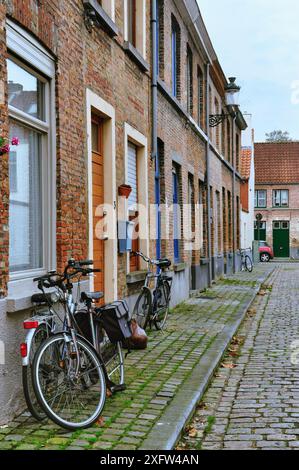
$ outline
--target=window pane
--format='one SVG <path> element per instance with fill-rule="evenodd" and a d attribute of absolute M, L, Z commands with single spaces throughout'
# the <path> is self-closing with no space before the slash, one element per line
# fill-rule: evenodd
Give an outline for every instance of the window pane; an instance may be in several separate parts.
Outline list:
<path fill-rule="evenodd" d="M 273 193 L 273 206 L 275 206 L 279 207 L 280 205 L 280 190 L 274 190 Z"/>
<path fill-rule="evenodd" d="M 261 207 L 265 207 L 266 205 L 266 191 L 258 191 L 258 206 Z"/>
<path fill-rule="evenodd" d="M 8 104 L 32 116 L 42 120 L 44 119 L 43 100 L 43 92 L 44 84 L 32 74 L 28 72 L 8 58 L 7 62 L 8 70 Z"/>
<path fill-rule="evenodd" d="M 281 193 L 281 205 L 284 206 L 288 206 L 288 190 L 282 190 Z"/>
<path fill-rule="evenodd" d="M 41 175 L 40 146 L 40 134 L 35 131 L 11 121 L 10 130 L 10 137 L 16 136 L 20 139 L 20 144 L 10 156 L 10 171 L 11 178 L 15 178 L 15 183 L 11 189 L 10 194 L 9 222 L 10 238 L 9 256 L 10 272 L 16 272 L 34 269 L 41 268 L 43 264 L 42 247 L 43 243 L 42 230 Z"/>

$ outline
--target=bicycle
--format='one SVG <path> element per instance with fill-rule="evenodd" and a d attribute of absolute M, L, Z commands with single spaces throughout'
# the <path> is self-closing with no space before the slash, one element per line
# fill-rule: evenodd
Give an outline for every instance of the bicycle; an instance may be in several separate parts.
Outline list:
<path fill-rule="evenodd" d="M 240 250 L 241 258 L 241 271 L 245 271 L 252 272 L 253 270 L 253 265 L 251 257 L 246 253 L 249 251 L 251 251 L 251 249 L 242 249 Z"/>
<path fill-rule="evenodd" d="M 146 329 L 147 325 L 153 323 L 157 330 L 162 330 L 165 326 L 168 317 L 170 300 L 172 283 L 172 277 L 166 274 L 165 270 L 171 266 L 171 261 L 167 259 L 152 260 L 140 252 L 133 252 L 133 254 L 142 258 L 148 265 L 148 269 L 143 287 L 134 307 L 133 316 L 141 328 Z M 150 280 L 154 278 L 154 287 L 153 294 L 150 288 Z M 156 267 L 156 273 L 152 272 L 154 267 Z"/>
<path fill-rule="evenodd" d="M 33 385 L 39 404 L 49 418 L 57 424 L 69 430 L 82 429 L 89 427 L 96 422 L 104 407 L 106 396 L 106 383 L 109 383 L 109 377 L 102 357 L 91 343 L 77 332 L 74 316 L 76 308 L 72 293 L 73 285 L 71 280 L 78 276 L 87 276 L 100 270 L 87 268 L 93 261 L 78 262 L 70 259 L 63 274 L 51 273 L 34 280 L 56 288 L 61 292 L 61 302 L 64 308 L 63 330 L 54 334 L 42 342 L 34 357 L 32 371 Z M 104 295 L 100 293 L 94 293 L 86 296 L 91 302 L 99 299 Z"/>

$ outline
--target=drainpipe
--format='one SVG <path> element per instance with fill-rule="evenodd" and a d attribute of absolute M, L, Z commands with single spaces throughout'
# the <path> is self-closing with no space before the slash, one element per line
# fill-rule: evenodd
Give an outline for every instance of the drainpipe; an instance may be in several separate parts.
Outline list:
<path fill-rule="evenodd" d="M 155 202 L 157 214 L 156 219 L 157 240 L 156 247 L 156 253 L 157 259 L 161 257 L 160 210 L 160 171 L 159 158 L 157 146 L 157 132 L 158 110 L 157 85 L 157 68 L 158 60 L 156 52 L 157 48 L 157 0 L 152 0 L 151 4 L 152 8 L 151 15 L 152 48 L 152 81 L 151 85 L 152 91 L 152 143 L 151 160 L 155 162 Z"/>
<path fill-rule="evenodd" d="M 209 260 L 208 267 L 208 280 L 209 288 L 212 284 L 212 257 L 211 234 L 211 203 L 210 180 L 210 129 L 209 122 L 210 110 L 209 87 L 210 77 L 209 75 L 210 65 L 208 62 L 206 65 L 206 132 L 208 138 L 206 142 L 206 173 L 207 195 L 207 203 L 208 223 L 207 227 L 208 245 L 208 256 Z"/>
<path fill-rule="evenodd" d="M 236 111 L 234 114 L 233 120 L 232 131 L 232 156 L 233 170 L 232 193 L 232 210 L 233 232 L 233 273 L 237 272 L 236 271 L 236 216 L 236 204 L 235 197 L 236 191 L 235 187 L 236 183 L 236 171 L 235 138 L 235 127 L 237 115 Z"/>

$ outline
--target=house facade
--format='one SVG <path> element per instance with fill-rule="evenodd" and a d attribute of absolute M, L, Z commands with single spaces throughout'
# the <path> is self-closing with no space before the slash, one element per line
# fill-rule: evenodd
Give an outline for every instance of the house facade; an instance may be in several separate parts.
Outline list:
<path fill-rule="evenodd" d="M 243 132 L 242 137 L 241 162 L 241 173 L 243 180 L 241 187 L 241 248 L 246 250 L 250 248 L 252 249 L 254 238 L 254 222 L 255 218 L 254 209 L 254 201 L 255 175 L 254 152 L 254 133 L 251 122 L 252 122 L 252 116 L 248 114 L 245 114 L 245 118 L 248 125 L 248 128 Z"/>
<path fill-rule="evenodd" d="M 299 142 L 279 142 L 277 143 L 259 143 L 255 144 L 255 166 L 256 170 L 255 187 L 255 214 L 262 213 L 262 220 L 260 226 L 259 234 L 255 222 L 255 239 L 267 241 L 273 248 L 275 258 L 288 258 L 299 259 L 299 202 L 298 195 L 299 173 L 298 167 L 299 161 Z"/>
<path fill-rule="evenodd" d="M 135 256 L 120 249 L 119 235 L 123 223 L 131 222 L 134 226 L 133 248 L 153 257 L 168 257 L 172 260 L 173 282 L 173 305 L 187 298 L 191 290 L 205 288 L 214 279 L 237 268 L 240 244 L 240 164 L 241 132 L 247 125 L 239 109 L 227 110 L 225 106 L 225 92 L 228 82 L 218 61 L 195 0 L 183 1 L 82 0 L 62 1 L 9 0 L 0 4 L 0 137 L 19 138 L 20 144 L 0 157 L 0 336 L 2 356 L 0 367 L 0 422 L 4 422 L 23 406 L 20 376 L 19 345 L 23 339 L 22 321 L 31 314 L 31 295 L 37 290 L 32 278 L 51 270 L 61 271 L 69 258 L 93 259 L 102 273 L 83 283 L 83 288 L 105 291 L 105 302 L 125 297 L 132 309 L 145 277 L 146 265 Z M 221 115 L 222 111 L 227 115 L 217 127 L 210 127 L 210 115 Z M 120 196 L 120 189 L 125 184 L 133 188 L 128 200 Z"/>

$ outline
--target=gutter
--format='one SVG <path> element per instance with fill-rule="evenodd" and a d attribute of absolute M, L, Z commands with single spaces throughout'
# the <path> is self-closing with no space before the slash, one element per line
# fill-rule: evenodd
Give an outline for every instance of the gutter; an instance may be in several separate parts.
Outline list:
<path fill-rule="evenodd" d="M 152 141 L 151 160 L 154 161 L 155 167 L 155 194 L 156 216 L 156 222 L 157 220 L 156 228 L 157 232 L 156 237 L 156 252 L 157 258 L 161 258 L 161 243 L 160 220 L 160 165 L 158 151 L 158 132 L 157 128 L 158 124 L 158 100 L 157 65 L 158 65 L 156 52 L 157 46 L 157 0 L 152 0 L 151 5 L 151 21 L 152 43 L 152 80 L 151 84 L 152 98 Z"/>

